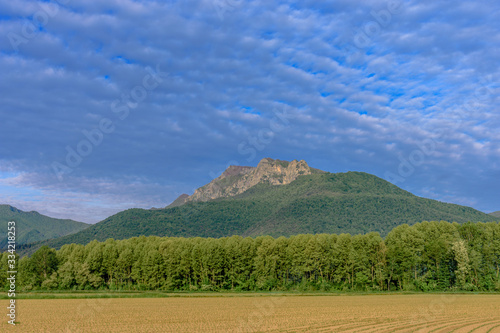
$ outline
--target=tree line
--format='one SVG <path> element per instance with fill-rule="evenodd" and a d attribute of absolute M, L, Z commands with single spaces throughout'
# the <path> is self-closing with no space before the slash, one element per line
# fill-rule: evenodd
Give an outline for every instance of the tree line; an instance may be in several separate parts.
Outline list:
<path fill-rule="evenodd" d="M 22 257 L 18 262 L 18 287 L 25 290 L 38 289 L 87 290 L 99 289 L 122 290 L 212 291 L 223 290 L 246 291 L 283 291 L 288 290 L 311 291 L 346 291 L 350 290 L 371 291 L 443 291 L 447 290 L 500 291 L 500 223 L 469 223 L 461 224 L 441 221 L 396 226 L 384 239 L 376 232 L 363 235 L 338 234 L 304 234 L 288 237 L 259 236 L 255 238 L 236 236 L 221 238 L 136 237 L 124 240 L 109 239 L 104 242 L 93 241 L 86 245 L 76 244 L 63 245 L 58 251 L 45 246 L 39 249 L 30 257 Z M 0 267 L 0 283 L 6 283 L 8 252 L 1 254 Z"/>

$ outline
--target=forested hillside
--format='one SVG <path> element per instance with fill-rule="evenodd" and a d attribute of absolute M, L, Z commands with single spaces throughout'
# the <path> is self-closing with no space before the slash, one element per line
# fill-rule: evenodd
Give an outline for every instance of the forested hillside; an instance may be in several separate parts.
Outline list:
<path fill-rule="evenodd" d="M 16 221 L 16 241 L 18 245 L 59 237 L 80 231 L 90 226 L 84 223 L 66 219 L 58 219 L 45 216 L 34 211 L 29 212 L 25 212 L 8 205 L 0 205 L 0 249 L 6 248 L 7 240 L 6 234 L 8 221 Z"/>
<path fill-rule="evenodd" d="M 18 288 L 25 290 L 34 289 L 64 289 L 83 290 L 104 288 L 126 290 L 251 290 L 299 290 L 303 291 L 388 290 L 426 291 L 439 290 L 500 290 L 500 223 L 466 223 L 462 225 L 445 222 L 422 222 L 412 226 L 402 225 L 393 229 L 384 240 L 376 233 L 361 235 L 336 234 L 300 235 L 275 238 L 264 236 L 255 238 L 236 236 L 218 239 L 206 238 L 139 237 L 120 241 L 109 239 L 104 242 L 93 241 L 85 246 L 75 244 L 65 245 L 58 251 L 44 246 L 31 256 L 19 259 Z M 0 283 L 6 284 L 7 260 L 8 253 L 4 253 L 0 261 Z"/>
<path fill-rule="evenodd" d="M 378 177 L 360 172 L 349 172 L 345 173 L 325 173 L 300 176 L 288 185 L 273 185 L 261 183 L 234 197 L 201 202 L 187 203 L 177 207 L 150 210 L 132 209 L 118 213 L 78 233 L 34 245 L 24 248 L 22 253 L 29 253 L 44 244 L 54 248 L 59 248 L 63 245 L 73 243 L 86 244 L 95 239 L 101 241 L 111 238 L 122 239 L 143 235 L 197 237 L 222 237 L 236 235 L 247 236 L 270 235 L 276 237 L 307 233 L 339 233 L 362 234 L 370 232 L 379 232 L 383 237 L 394 227 L 405 223 L 412 224 L 427 220 L 443 220 L 462 223 L 469 221 L 479 222 L 498 221 L 495 217 L 467 207 L 417 197 Z"/>
<path fill-rule="evenodd" d="M 500 218 L 500 211 L 495 211 L 497 212 L 490 213 L 490 215 L 495 217 Z"/>

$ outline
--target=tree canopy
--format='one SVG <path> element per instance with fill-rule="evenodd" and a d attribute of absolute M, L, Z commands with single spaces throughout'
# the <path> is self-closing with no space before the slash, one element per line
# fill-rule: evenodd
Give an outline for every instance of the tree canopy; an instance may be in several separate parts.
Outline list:
<path fill-rule="evenodd" d="M 46 246 L 39 249 L 30 257 L 22 257 L 19 262 L 19 286 L 25 289 L 71 289 L 75 290 L 106 289 L 191 291 L 230 290 L 240 291 L 291 290 L 313 291 L 380 290 L 436 291 L 441 290 L 500 290 L 500 224 L 492 222 L 486 223 L 451 223 L 440 221 L 397 226 L 383 239 L 379 234 L 374 232 L 362 235 L 338 234 L 303 234 L 287 237 L 260 236 L 255 238 L 236 236 L 220 238 L 195 238 L 143 236 L 122 240 L 109 239 L 103 242 L 93 241 L 86 245 L 67 244 L 57 251 Z M 0 274 L 6 271 L 8 253 L 2 253 Z"/>

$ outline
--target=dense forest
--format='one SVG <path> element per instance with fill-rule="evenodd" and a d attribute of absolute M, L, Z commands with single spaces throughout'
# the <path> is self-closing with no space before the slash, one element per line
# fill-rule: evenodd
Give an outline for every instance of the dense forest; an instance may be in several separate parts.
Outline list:
<path fill-rule="evenodd" d="M 255 238 L 236 236 L 216 239 L 210 238 L 137 237 L 124 240 L 109 239 L 104 242 L 93 241 L 87 245 L 73 244 L 64 245 L 59 251 L 45 246 L 39 249 L 30 257 L 22 257 L 18 263 L 18 285 L 22 290 L 45 289 L 84 290 L 101 289 L 124 290 L 216 291 L 221 290 L 248 291 L 290 290 L 307 291 L 345 291 L 349 290 L 372 291 L 443 291 L 447 290 L 500 291 L 500 223 L 466 223 L 461 225 L 442 221 L 396 226 L 384 239 L 377 233 L 352 236 L 348 234 L 305 234 L 288 237 L 259 236 Z M 6 282 L 8 253 L 3 253 L 0 262 L 0 281 Z"/>

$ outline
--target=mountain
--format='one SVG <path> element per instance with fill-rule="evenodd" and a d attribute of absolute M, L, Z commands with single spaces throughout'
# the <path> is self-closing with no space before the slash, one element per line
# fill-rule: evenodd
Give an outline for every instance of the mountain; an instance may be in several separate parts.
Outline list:
<path fill-rule="evenodd" d="M 16 245 L 20 245 L 63 236 L 80 231 L 91 225 L 66 219 L 57 219 L 42 215 L 35 211 L 27 212 L 22 211 L 14 207 L 7 205 L 0 205 L 0 234 L 0 249 L 6 248 L 7 240 L 6 234 L 8 221 L 16 221 Z"/>
<path fill-rule="evenodd" d="M 189 196 L 188 194 L 183 194 L 181 195 L 169 205 L 165 208 L 176 207 L 184 204 Z"/>
<path fill-rule="evenodd" d="M 267 159 L 260 162 L 256 168 L 230 167 L 217 179 L 199 189 L 191 196 L 178 199 L 175 206 L 155 210 L 130 209 L 114 215 L 80 232 L 42 243 L 56 248 L 69 243 L 87 243 L 94 239 L 102 241 L 108 238 L 122 239 L 143 235 L 198 237 L 220 237 L 233 235 L 252 236 L 261 235 L 286 236 L 302 233 L 345 233 L 358 234 L 376 231 L 384 236 L 395 226 L 406 223 L 411 224 L 427 220 L 444 220 L 452 222 L 483 221 L 496 221 L 496 218 L 471 208 L 418 197 L 376 176 L 361 172 L 329 173 L 310 168 L 302 161 L 285 162 Z"/>
<path fill-rule="evenodd" d="M 490 215 L 495 217 L 500 218 L 500 211 L 495 211 L 497 212 L 493 212 L 488 215 Z"/>
<path fill-rule="evenodd" d="M 295 180 L 299 175 L 307 175 L 321 173 L 325 173 L 323 171 L 309 167 L 304 160 L 299 161 L 295 160 L 291 161 L 274 160 L 270 158 L 263 158 L 256 167 L 244 166 L 229 166 L 220 176 L 204 186 L 197 189 L 191 197 L 186 194 L 182 194 L 171 204 L 166 208 L 176 207 L 188 202 L 208 201 L 220 198 L 226 198 L 235 196 L 244 192 L 256 185 L 263 182 L 273 185 L 283 185 L 288 184 Z"/>

